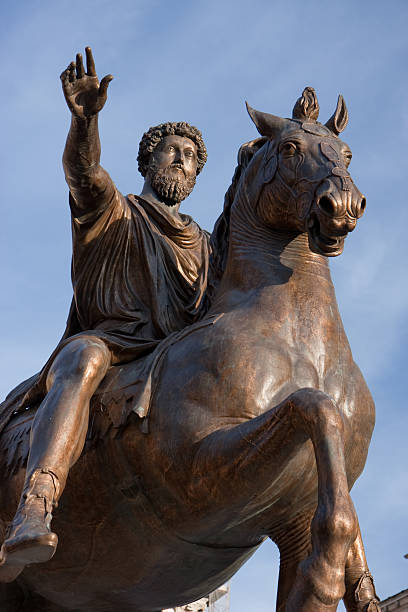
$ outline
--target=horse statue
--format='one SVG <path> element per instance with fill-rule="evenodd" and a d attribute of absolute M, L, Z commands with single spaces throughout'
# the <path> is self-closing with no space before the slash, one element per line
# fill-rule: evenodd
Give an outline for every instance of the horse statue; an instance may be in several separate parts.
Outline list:
<path fill-rule="evenodd" d="M 12 568 L 0 567 L 0 605 L 2 612 L 155 612 L 201 598 L 227 581 L 268 537 L 280 548 L 280 565 L 277 612 L 333 612 L 342 598 L 348 612 L 379 611 L 378 600 L 366 560 L 357 517 L 349 492 L 364 466 L 375 419 L 373 400 L 352 355 L 340 317 L 327 259 L 342 253 L 345 239 L 365 210 L 365 199 L 353 182 L 347 169 L 352 153 L 338 137 L 349 117 L 341 95 L 335 112 L 325 125 L 318 122 L 318 103 L 313 89 L 306 87 L 289 120 L 247 108 L 261 136 L 240 148 L 237 168 L 212 237 L 214 248 L 212 305 L 204 320 L 167 339 L 152 365 L 142 404 L 133 406 L 129 390 L 134 364 L 111 368 L 93 399 L 87 446 L 70 473 L 53 525 L 61 543 L 51 561 L 26 567 L 17 579 Z M 36 405 L 10 415 L 0 436 L 2 472 L 0 517 L 3 534 L 15 513 L 22 487 L 31 424 Z M 120 427 L 111 423 L 119 387 L 129 412 Z"/>

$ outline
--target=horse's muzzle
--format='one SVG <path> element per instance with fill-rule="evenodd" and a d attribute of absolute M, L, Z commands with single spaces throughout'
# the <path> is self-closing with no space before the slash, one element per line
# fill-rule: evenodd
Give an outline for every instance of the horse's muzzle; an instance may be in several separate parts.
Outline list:
<path fill-rule="evenodd" d="M 344 246 L 344 241 L 348 233 L 355 229 L 357 221 L 363 214 L 366 206 L 366 199 L 352 182 L 347 190 L 338 180 L 327 179 L 316 190 L 315 199 L 308 218 L 307 228 L 309 236 L 310 247 L 313 251 L 326 256 L 336 256 L 342 253 Z"/>

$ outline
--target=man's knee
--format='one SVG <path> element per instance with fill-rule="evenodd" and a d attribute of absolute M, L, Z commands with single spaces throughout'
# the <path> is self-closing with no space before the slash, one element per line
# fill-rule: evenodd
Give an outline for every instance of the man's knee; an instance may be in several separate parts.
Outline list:
<path fill-rule="evenodd" d="M 111 358 L 109 350 L 106 346 L 103 341 L 97 338 L 81 338 L 79 337 L 65 345 L 58 354 L 51 366 L 47 378 L 47 388 L 49 389 L 54 382 L 59 379 L 63 380 L 72 379 L 79 381 L 90 381 L 103 377 L 111 362 Z"/>

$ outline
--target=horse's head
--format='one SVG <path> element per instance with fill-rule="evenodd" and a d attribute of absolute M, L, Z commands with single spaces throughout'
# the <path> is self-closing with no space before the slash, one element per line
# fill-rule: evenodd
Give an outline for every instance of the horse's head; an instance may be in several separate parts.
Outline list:
<path fill-rule="evenodd" d="M 246 170 L 244 179 L 250 200 L 255 199 L 257 212 L 264 222 L 277 229 L 292 231 L 308 232 L 310 248 L 315 252 L 328 256 L 336 256 L 342 252 L 346 235 L 354 229 L 358 218 L 364 213 L 365 199 L 354 184 L 348 171 L 351 155 L 350 149 L 338 136 L 347 125 L 348 113 L 343 97 L 339 96 L 336 111 L 324 126 L 317 121 L 319 107 L 314 89 L 307 87 L 295 105 L 292 119 L 286 119 L 257 111 L 247 106 L 250 115 L 262 137 L 245 145 L 241 150 L 241 156 L 247 156 L 249 160 L 243 160 Z"/>

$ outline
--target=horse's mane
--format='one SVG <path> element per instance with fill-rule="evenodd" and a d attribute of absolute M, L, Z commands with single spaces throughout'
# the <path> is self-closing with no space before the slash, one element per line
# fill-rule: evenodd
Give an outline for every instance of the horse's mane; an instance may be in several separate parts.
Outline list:
<path fill-rule="evenodd" d="M 238 154 L 238 163 L 235 169 L 230 185 L 225 193 L 223 211 L 216 221 L 210 240 L 211 253 L 209 267 L 209 275 L 207 293 L 210 303 L 217 288 L 225 270 L 228 256 L 229 246 L 230 222 L 231 208 L 236 196 L 239 183 L 244 171 L 254 155 L 267 140 L 264 136 L 243 144 L 240 148 Z"/>

